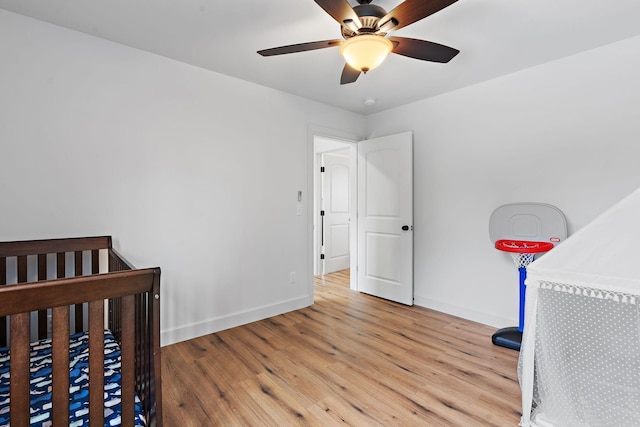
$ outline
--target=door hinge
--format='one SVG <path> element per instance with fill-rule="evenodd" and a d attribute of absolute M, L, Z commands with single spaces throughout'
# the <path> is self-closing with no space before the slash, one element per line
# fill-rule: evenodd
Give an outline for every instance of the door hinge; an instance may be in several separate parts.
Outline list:
<path fill-rule="evenodd" d="M 325 172 L 325 167 L 323 166 L 320 167 L 320 172 L 323 173 Z"/>
<path fill-rule="evenodd" d="M 325 215 L 325 211 L 323 210 L 320 211 L 320 216 L 324 216 Z"/>
<path fill-rule="evenodd" d="M 325 254 L 321 254 L 320 257 L 321 260 L 324 260 L 325 258 Z"/>

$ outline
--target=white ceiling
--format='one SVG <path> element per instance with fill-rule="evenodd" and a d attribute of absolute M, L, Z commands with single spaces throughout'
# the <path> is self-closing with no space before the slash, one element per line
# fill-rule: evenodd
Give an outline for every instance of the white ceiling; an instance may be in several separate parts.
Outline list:
<path fill-rule="evenodd" d="M 339 25 L 312 0 L 0 0 L 1 8 L 245 80 L 364 114 L 376 112 L 460 88 L 640 34 L 640 0 L 462 0 L 435 14 L 393 33 L 395 35 L 429 40 L 459 49 L 461 53 L 448 64 L 430 63 L 392 54 L 379 68 L 363 75 L 353 84 L 341 86 L 339 80 L 344 62 L 336 48 L 262 58 L 256 50 L 297 43 L 340 38 Z M 376 4 L 390 11 L 401 0 L 373 0 Z M 364 106 L 363 99 L 376 99 L 374 106 Z"/>

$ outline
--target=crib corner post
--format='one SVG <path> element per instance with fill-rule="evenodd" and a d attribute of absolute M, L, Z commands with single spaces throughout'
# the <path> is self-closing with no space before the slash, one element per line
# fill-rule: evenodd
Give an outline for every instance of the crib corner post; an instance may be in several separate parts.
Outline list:
<path fill-rule="evenodd" d="M 160 330 L 160 277 L 161 271 L 159 267 L 154 269 L 152 292 L 152 303 L 150 304 L 153 312 L 151 317 L 152 325 L 152 333 L 153 341 L 152 345 L 153 351 L 153 368 L 154 385 L 151 392 L 154 396 L 151 401 L 154 402 L 154 408 L 150 409 L 155 412 L 155 427 L 162 427 L 163 423 L 162 404 L 161 363 Z"/>

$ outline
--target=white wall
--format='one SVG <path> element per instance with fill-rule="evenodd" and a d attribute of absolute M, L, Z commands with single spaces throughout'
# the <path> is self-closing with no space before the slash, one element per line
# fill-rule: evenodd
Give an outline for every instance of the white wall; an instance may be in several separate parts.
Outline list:
<path fill-rule="evenodd" d="M 162 344 L 166 344 L 304 306 L 311 302 L 311 212 L 311 142 L 308 129 L 336 130 L 336 135 L 379 135 L 414 130 L 415 174 L 415 303 L 497 326 L 517 324 L 517 272 L 508 255 L 497 252 L 488 238 L 488 215 L 500 204 L 521 201 L 549 202 L 565 212 L 572 233 L 640 185 L 638 169 L 640 122 L 637 118 L 640 90 L 635 75 L 640 65 L 640 38 L 635 38 L 366 118 L 350 113 L 0 10 L 0 240 L 112 234 L 120 251 L 138 267 L 162 266 Z M 297 190 L 304 190 L 304 216 L 296 216 Z M 298 284 L 288 284 L 290 272 L 295 270 Z"/>
<path fill-rule="evenodd" d="M 113 234 L 116 248 L 137 267 L 158 266 L 162 267 L 162 345 L 309 305 L 312 300 L 310 213 L 312 191 L 309 172 L 312 153 L 309 128 L 328 128 L 363 136 L 364 117 L 327 106 L 0 10 L 0 233 L 0 240 Z M 303 190 L 303 216 L 296 216 L 297 190 Z M 291 271 L 296 272 L 297 284 L 288 283 Z"/>
<path fill-rule="evenodd" d="M 640 186 L 640 132 L 638 71 L 640 67 L 640 36 L 460 90 L 367 117 L 368 133 L 373 137 L 409 130 L 414 130 L 415 297 L 418 304 L 500 327 L 517 325 L 518 273 L 509 256 L 494 249 L 488 237 L 488 222 L 491 212 L 501 204 L 524 201 L 550 203 L 561 209 L 569 221 L 569 234 L 582 227 L 611 205 Z"/>

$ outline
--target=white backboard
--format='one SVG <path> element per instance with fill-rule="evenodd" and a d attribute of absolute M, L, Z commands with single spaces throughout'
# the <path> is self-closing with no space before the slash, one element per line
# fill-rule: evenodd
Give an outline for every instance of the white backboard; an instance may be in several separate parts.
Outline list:
<path fill-rule="evenodd" d="M 489 236 L 493 243 L 501 239 L 558 243 L 567 238 L 567 225 L 565 216 L 559 209 L 549 204 L 537 203 L 514 203 L 500 206 L 491 213 L 489 224 Z"/>

